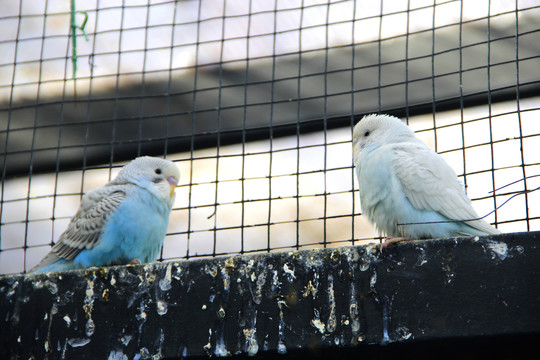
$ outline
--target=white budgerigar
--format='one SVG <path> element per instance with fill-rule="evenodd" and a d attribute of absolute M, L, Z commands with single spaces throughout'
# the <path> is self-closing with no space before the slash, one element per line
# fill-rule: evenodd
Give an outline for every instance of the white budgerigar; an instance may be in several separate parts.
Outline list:
<path fill-rule="evenodd" d="M 418 139 L 410 128 L 398 118 L 386 115 L 367 115 L 356 124 L 353 134 L 353 155 L 357 174 L 362 212 L 376 227 L 380 234 L 390 237 L 383 245 L 403 240 L 412 239 L 444 238 L 458 236 L 497 234 L 501 232 L 478 216 L 452 168 L 445 162 L 443 158 Z"/>
<path fill-rule="evenodd" d="M 168 160 L 146 156 L 135 159 L 122 168 L 117 177 L 101 188 L 89 191 L 82 199 L 79 209 L 71 221 L 67 229 L 60 237 L 50 252 L 32 271 L 43 272 L 84 268 L 92 266 L 102 266 L 154 261 L 159 254 L 166 232 L 169 221 L 169 215 L 175 199 L 175 191 L 180 175 L 177 165 Z"/>

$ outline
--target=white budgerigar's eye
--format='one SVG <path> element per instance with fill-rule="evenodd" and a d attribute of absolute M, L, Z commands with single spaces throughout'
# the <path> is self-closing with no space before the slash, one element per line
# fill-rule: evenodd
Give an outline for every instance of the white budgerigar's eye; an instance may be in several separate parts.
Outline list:
<path fill-rule="evenodd" d="M 370 135 L 370 131 L 369 130 L 365 132 L 364 135 L 366 137 Z"/>

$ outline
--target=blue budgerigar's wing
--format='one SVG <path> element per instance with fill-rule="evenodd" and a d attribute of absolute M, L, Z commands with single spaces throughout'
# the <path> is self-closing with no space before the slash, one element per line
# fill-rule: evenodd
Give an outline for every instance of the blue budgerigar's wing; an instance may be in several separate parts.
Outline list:
<path fill-rule="evenodd" d="M 119 206 L 126 196 L 125 185 L 113 185 L 90 191 L 82 198 L 81 204 L 77 212 L 69 224 L 67 229 L 61 236 L 50 252 L 32 271 L 47 266 L 61 259 L 72 260 L 83 250 L 93 248 L 99 240 L 100 235 L 109 217 Z"/>
<path fill-rule="evenodd" d="M 407 197 L 412 205 L 418 209 L 435 211 L 452 220 L 460 220 L 475 219 L 479 217 L 465 193 L 463 187 L 459 182 L 453 169 L 445 162 L 443 158 L 422 143 L 403 143 L 395 146 L 394 151 L 393 165 L 395 173 L 399 180 Z M 499 231 L 483 220 L 468 221 L 467 224 L 479 230 L 490 234 L 499 233 Z"/>

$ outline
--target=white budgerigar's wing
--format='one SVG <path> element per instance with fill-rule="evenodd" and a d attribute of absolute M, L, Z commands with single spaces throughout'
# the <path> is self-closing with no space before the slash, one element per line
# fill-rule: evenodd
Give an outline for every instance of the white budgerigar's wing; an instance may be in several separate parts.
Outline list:
<path fill-rule="evenodd" d="M 445 162 L 443 158 L 422 143 L 411 143 L 396 144 L 394 149 L 393 167 L 407 197 L 412 205 L 417 209 L 432 210 L 437 212 L 452 220 L 460 220 L 477 219 L 479 216 L 473 208 L 453 169 Z M 498 233 L 500 232 L 483 220 L 469 221 L 467 224 L 481 231 L 488 233 Z"/>

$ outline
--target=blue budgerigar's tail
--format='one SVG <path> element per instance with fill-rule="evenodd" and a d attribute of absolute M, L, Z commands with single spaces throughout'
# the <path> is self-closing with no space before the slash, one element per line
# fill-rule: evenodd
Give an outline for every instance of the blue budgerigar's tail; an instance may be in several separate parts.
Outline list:
<path fill-rule="evenodd" d="M 72 261 L 69 261 L 65 259 L 60 259 L 55 262 L 51 264 L 44 266 L 44 267 L 33 270 L 34 273 L 40 273 L 57 271 L 68 270 L 76 269 L 78 267 L 75 267 Z"/>

